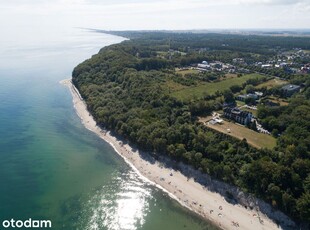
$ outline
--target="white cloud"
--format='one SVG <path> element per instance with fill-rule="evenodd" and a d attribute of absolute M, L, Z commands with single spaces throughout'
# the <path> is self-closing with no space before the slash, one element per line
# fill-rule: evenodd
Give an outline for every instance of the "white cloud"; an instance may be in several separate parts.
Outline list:
<path fill-rule="evenodd" d="M 16 0 L 4 1 L 0 0 L 0 27 L 12 25 L 13 26 L 55 26 L 86 27 L 108 29 L 197 29 L 220 28 L 262 28 L 289 27 L 293 28 L 308 27 L 310 8 L 310 0 L 197 0 L 87 0 Z M 289 11 L 284 16 L 283 11 Z"/>

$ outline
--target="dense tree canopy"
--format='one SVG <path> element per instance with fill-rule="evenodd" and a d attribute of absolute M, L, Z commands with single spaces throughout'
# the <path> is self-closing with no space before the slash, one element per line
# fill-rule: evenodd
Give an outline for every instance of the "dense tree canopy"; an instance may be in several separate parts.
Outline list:
<path fill-rule="evenodd" d="M 126 139 L 141 149 L 169 156 L 173 159 L 187 163 L 200 170 L 226 182 L 237 185 L 246 191 L 251 192 L 271 203 L 275 207 L 282 210 L 297 220 L 310 221 L 310 114 L 309 89 L 294 98 L 288 106 L 279 106 L 275 107 L 261 106 L 258 112 L 258 116 L 266 127 L 280 135 L 277 140 L 277 146 L 274 150 L 256 149 L 248 145 L 246 141 L 240 141 L 224 134 L 216 132 L 197 122 L 197 115 L 209 114 L 214 110 L 221 108 L 223 94 L 227 102 L 234 101 L 232 92 L 238 92 L 246 86 L 233 86 L 228 90 L 186 102 L 180 101 L 170 95 L 166 85 L 172 82 L 182 85 L 194 85 L 201 81 L 210 81 L 196 76 L 184 78 L 174 72 L 174 68 L 198 62 L 204 60 L 226 60 L 236 57 L 244 56 L 254 60 L 253 53 L 258 53 L 260 60 L 273 53 L 273 47 L 278 47 L 292 49 L 294 43 L 298 42 L 300 46 L 310 48 L 309 40 L 297 38 L 276 38 L 253 36 L 203 34 L 131 33 L 127 32 L 132 39 L 118 44 L 103 48 L 100 52 L 76 67 L 73 72 L 73 82 L 85 100 L 90 111 L 99 125 L 105 127 Z M 186 54 L 170 58 L 163 58 L 158 56 L 159 51 L 166 52 L 171 48 L 184 53 L 190 48 L 210 47 L 211 51 L 203 53 L 190 51 Z M 245 89 L 251 93 L 255 85 L 259 84 L 258 79 L 251 79 L 246 83 L 253 85 Z"/>

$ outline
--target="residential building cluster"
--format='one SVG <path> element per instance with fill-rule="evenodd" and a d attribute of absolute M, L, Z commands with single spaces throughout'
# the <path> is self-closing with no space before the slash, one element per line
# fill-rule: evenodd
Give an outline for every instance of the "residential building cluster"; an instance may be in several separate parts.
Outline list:
<path fill-rule="evenodd" d="M 233 65 L 225 63 L 218 61 L 210 62 L 204 61 L 201 63 L 197 64 L 197 70 L 204 72 L 207 71 L 211 71 L 220 72 L 224 71 L 225 72 L 234 73 L 236 71 L 236 67 Z"/>

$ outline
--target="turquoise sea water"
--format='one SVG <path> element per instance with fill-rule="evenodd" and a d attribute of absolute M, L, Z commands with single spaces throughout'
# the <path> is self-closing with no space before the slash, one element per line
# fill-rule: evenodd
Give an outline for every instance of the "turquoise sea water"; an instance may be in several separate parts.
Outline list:
<path fill-rule="evenodd" d="M 65 33 L 40 42 L 30 40 L 17 42 L 9 41 L 2 41 L 0 52 L 0 229 L 2 229 L 2 221 L 11 218 L 24 220 L 29 218 L 51 220 L 53 229 L 116 229 L 151 229 L 171 230 L 178 229 L 213 229 L 213 227 L 181 206 L 157 188 L 140 179 L 137 175 L 115 152 L 112 147 L 84 128 L 74 110 L 70 93 L 67 88 L 59 84 L 60 80 L 70 77 L 73 68 L 80 62 L 98 52 L 101 47 L 122 41 L 122 38 L 101 34 L 92 33 L 76 29 L 73 29 Z"/>

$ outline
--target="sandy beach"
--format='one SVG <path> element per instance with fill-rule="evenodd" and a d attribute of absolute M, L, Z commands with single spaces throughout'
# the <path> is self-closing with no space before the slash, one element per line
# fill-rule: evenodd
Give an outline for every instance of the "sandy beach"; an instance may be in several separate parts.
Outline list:
<path fill-rule="evenodd" d="M 116 151 L 141 177 L 157 186 L 170 195 L 174 199 L 178 201 L 181 205 L 185 206 L 216 225 L 222 229 L 260 229 L 264 230 L 275 229 L 282 229 L 264 214 L 254 209 L 250 210 L 238 204 L 234 205 L 226 201 L 220 194 L 210 191 L 205 187 L 191 179 L 188 178 L 178 171 L 163 167 L 159 162 L 151 163 L 144 159 L 127 144 L 124 144 L 108 132 L 99 128 L 93 118 L 87 110 L 85 103 L 76 89 L 72 84 L 70 80 L 63 80 L 61 83 L 69 87 L 73 97 L 73 102 L 77 113 L 85 127 L 95 133 L 101 138 L 111 144 Z"/>

